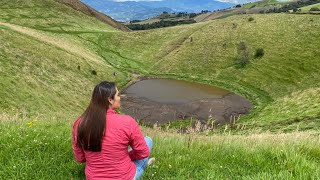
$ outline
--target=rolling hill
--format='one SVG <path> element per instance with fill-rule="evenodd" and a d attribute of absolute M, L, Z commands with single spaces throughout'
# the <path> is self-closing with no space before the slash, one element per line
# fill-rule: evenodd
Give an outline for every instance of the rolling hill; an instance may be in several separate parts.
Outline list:
<path fill-rule="evenodd" d="M 147 169 L 144 179 L 238 179 L 316 179 L 319 175 L 320 79 L 320 33 L 320 16 L 305 14 L 274 14 L 242 15 L 187 25 L 143 31 L 127 32 L 115 28 L 95 18 L 55 0 L 43 0 L 13 1 L 5 0 L 0 3 L 0 133 L 0 177 L 7 179 L 64 178 L 83 179 L 83 167 L 74 162 L 70 143 L 71 123 L 84 109 L 88 104 L 93 86 L 100 81 L 105 80 L 116 81 L 121 89 L 136 76 L 165 77 L 213 85 L 232 91 L 249 99 L 255 107 L 249 115 L 241 117 L 235 126 L 225 126 L 211 132 L 184 134 L 143 127 L 143 132 L 154 138 L 155 147 L 153 153 L 157 160 L 155 165 Z M 240 43 L 245 43 L 248 51 L 250 63 L 240 69 L 235 64 L 235 59 L 238 55 L 237 49 Z M 256 59 L 254 55 L 258 47 L 264 50 L 264 56 Z M 113 72 L 117 72 L 117 76 L 113 76 Z"/>
<path fill-rule="evenodd" d="M 83 3 L 79 0 L 60 0 L 60 2 L 65 4 L 73 8 L 78 11 L 82 12 L 87 15 L 92 16 L 104 22 L 117 29 L 119 29 L 123 31 L 130 31 L 127 27 L 118 22 L 106 15 L 97 11 L 89 6 Z"/>
<path fill-rule="evenodd" d="M 57 2 L 48 0 L 45 5 L 58 7 L 45 17 L 40 15 L 45 8 L 38 8 L 39 11 L 29 11 L 27 7 L 14 13 L 15 9 L 3 8 L 1 16 L 1 20 L 4 31 L 12 31 L 7 24 L 12 24 L 21 28 L 23 27 L 52 38 L 63 39 L 86 50 L 114 69 L 129 75 L 135 73 L 148 76 L 169 77 L 190 80 L 219 86 L 249 98 L 255 104 L 256 110 L 252 111 L 252 116 L 244 117 L 243 121 L 254 122 L 258 123 L 287 121 L 304 118 L 319 119 L 319 99 L 316 95 L 319 90 L 319 51 L 315 47 L 319 46 L 319 35 L 317 31 L 319 24 L 319 18 L 311 15 L 272 14 L 232 16 L 226 19 L 222 19 L 189 25 L 129 33 L 116 30 L 93 18 L 86 16 L 63 5 L 57 6 Z M 239 69 L 234 66 L 237 46 L 240 42 L 245 42 L 249 49 L 251 62 L 246 68 Z M 263 48 L 266 52 L 264 57 L 256 60 L 253 55 L 256 48 Z M 301 97 L 316 97 L 311 99 L 294 97 L 300 100 L 295 105 L 285 100 L 297 95 Z M 5 96 L 6 102 L 14 102 L 13 98 Z M 291 108 L 297 109 L 289 113 L 283 113 Z M 53 15 L 59 13 L 63 18 Z M 249 21 L 250 16 L 253 20 Z"/>
<path fill-rule="evenodd" d="M 316 3 L 318 4 L 308 5 L 310 6 L 305 6 L 301 8 L 300 8 L 302 12 L 310 12 L 310 9 L 313 8 L 320 8 L 320 3 Z M 320 11 L 313 11 L 316 12 L 320 13 Z"/>
<path fill-rule="evenodd" d="M 222 9 L 230 7 L 234 5 L 234 3 L 220 1 L 210 0 L 200 0 L 196 1 L 190 0 L 170 0 L 148 1 L 118 1 L 110 0 L 106 1 L 94 0 L 81 0 L 86 4 L 87 4 L 101 12 L 109 15 L 118 21 L 122 21 L 127 22 L 131 20 L 142 20 L 150 18 L 162 13 L 163 11 L 170 12 L 199 12 L 203 10 L 213 10 Z"/>

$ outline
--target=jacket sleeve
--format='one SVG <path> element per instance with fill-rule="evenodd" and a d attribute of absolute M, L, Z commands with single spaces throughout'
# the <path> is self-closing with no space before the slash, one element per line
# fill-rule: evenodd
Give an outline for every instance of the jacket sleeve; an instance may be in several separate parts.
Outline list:
<path fill-rule="evenodd" d="M 132 149 L 133 150 L 129 151 L 129 155 L 132 161 L 136 160 L 140 160 L 145 158 L 149 156 L 150 152 L 149 148 L 146 143 L 137 122 L 132 118 L 130 116 L 131 120 L 131 131 L 129 143 Z"/>
<path fill-rule="evenodd" d="M 79 148 L 77 145 L 77 134 L 78 120 L 74 122 L 72 130 L 72 145 L 73 151 L 75 158 L 76 161 L 80 163 L 82 163 L 86 162 L 84 150 L 83 152 L 83 149 Z"/>

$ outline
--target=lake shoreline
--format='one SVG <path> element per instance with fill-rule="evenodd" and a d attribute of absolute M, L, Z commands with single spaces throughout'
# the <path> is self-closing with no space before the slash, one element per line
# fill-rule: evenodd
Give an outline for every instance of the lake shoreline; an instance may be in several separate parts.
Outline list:
<path fill-rule="evenodd" d="M 164 124 L 176 120 L 197 119 L 204 123 L 210 119 L 215 121 L 216 124 L 234 123 L 237 118 L 241 115 L 249 113 L 252 108 L 252 104 L 246 99 L 231 92 L 226 91 L 221 94 L 221 96 L 204 98 L 204 96 L 197 99 L 192 99 L 183 101 L 171 102 L 162 102 L 162 99 L 154 99 L 138 96 L 132 93 L 127 93 L 128 89 L 138 82 L 145 80 L 169 79 L 165 78 L 152 78 L 144 77 L 135 80 L 122 91 L 122 109 L 124 113 L 130 115 L 136 119 L 148 124 Z M 145 88 L 140 86 L 136 85 L 140 88 Z M 172 80 L 176 82 L 180 80 Z M 155 91 L 159 89 L 154 89 Z M 165 95 L 169 93 L 164 93 Z"/>

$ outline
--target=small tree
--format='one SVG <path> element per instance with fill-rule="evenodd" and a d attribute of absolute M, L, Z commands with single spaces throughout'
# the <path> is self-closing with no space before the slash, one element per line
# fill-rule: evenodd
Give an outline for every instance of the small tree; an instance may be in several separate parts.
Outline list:
<path fill-rule="evenodd" d="M 264 52 L 265 53 L 263 48 L 257 48 L 255 52 L 254 58 L 255 57 L 256 58 L 260 58 L 264 56 Z"/>
<path fill-rule="evenodd" d="M 293 12 L 297 12 L 299 10 L 297 8 L 293 8 Z"/>
<path fill-rule="evenodd" d="M 320 9 L 317 7 L 312 7 L 312 9 L 311 7 L 309 11 L 320 11 Z"/>
<path fill-rule="evenodd" d="M 91 73 L 93 75 L 97 75 L 97 72 L 94 70 L 92 70 Z"/>
<path fill-rule="evenodd" d="M 248 48 L 245 43 L 241 41 L 238 46 L 237 49 L 237 57 L 235 59 L 235 64 L 239 66 L 240 67 L 245 67 L 249 62 L 249 52 Z"/>

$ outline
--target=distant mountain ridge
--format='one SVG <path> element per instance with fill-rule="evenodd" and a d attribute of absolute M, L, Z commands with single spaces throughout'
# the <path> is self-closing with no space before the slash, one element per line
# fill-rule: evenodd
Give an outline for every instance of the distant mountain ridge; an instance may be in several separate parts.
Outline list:
<path fill-rule="evenodd" d="M 171 12 L 199 12 L 203 10 L 207 10 L 211 11 L 231 7 L 235 5 L 234 3 L 216 1 L 214 0 L 196 0 L 198 1 L 190 0 L 174 0 L 152 1 L 130 1 L 118 2 L 107 0 L 80 0 L 84 3 L 94 8 L 98 11 L 102 13 L 106 14 L 110 16 L 114 19 L 120 21 L 141 20 L 153 17 L 160 14 L 164 11 Z"/>

